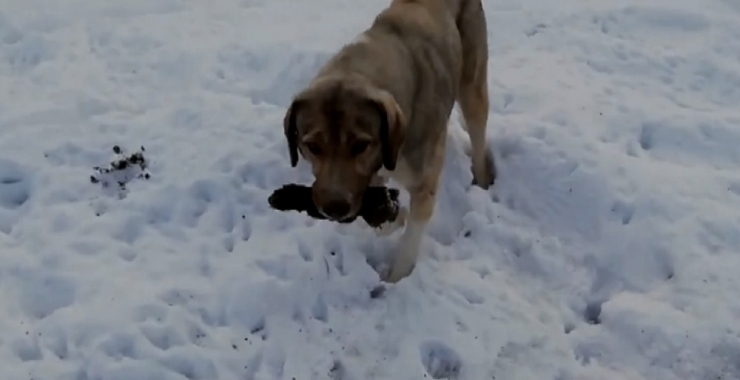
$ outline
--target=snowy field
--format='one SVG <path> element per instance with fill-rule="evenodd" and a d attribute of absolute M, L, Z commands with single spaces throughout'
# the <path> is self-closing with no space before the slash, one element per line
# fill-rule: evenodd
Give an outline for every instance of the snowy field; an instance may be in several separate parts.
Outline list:
<path fill-rule="evenodd" d="M 736 0 L 485 0 L 490 37 L 491 143 L 501 172 L 492 190 L 472 189 L 465 136 L 453 115 L 448 158 L 436 213 L 423 242 L 424 253 L 412 275 L 378 295 L 378 269 L 398 234 L 381 239 L 362 225 L 339 226 L 299 214 L 270 211 L 266 200 L 271 191 L 287 182 L 309 183 L 310 174 L 305 162 L 291 169 L 280 123 L 290 98 L 334 51 L 366 27 L 388 0 L 107 0 L 0 0 L 0 380 L 343 380 L 388 379 L 533 380 L 740 380 L 740 3 Z M 135 167 L 122 176 L 101 176 L 93 183 L 94 167 L 109 165 L 116 144 L 128 155 L 143 146 L 150 179 L 140 178 Z M 110 180 L 127 181 L 124 191 L 102 183 Z"/>

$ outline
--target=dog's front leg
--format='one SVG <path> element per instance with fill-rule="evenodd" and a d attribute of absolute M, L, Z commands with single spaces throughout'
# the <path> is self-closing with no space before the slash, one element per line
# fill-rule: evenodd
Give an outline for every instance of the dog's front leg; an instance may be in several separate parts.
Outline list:
<path fill-rule="evenodd" d="M 392 266 L 390 268 L 386 281 L 394 284 L 410 274 L 413 269 L 418 257 L 422 238 L 428 223 L 432 216 L 434 210 L 436 199 L 436 184 L 422 185 L 410 192 L 410 207 L 406 221 L 406 225 L 403 233 L 395 249 Z"/>
<path fill-rule="evenodd" d="M 423 172 L 418 175 L 399 175 L 400 181 L 409 192 L 410 203 L 404 231 L 394 251 L 393 263 L 386 278 L 387 282 L 394 283 L 409 275 L 415 266 L 419 253 L 422 238 L 434 211 L 438 186 L 444 162 L 446 141 L 446 133 L 441 133 L 434 146 L 434 153 L 425 160 Z M 442 126 L 439 131 L 447 131 Z"/>

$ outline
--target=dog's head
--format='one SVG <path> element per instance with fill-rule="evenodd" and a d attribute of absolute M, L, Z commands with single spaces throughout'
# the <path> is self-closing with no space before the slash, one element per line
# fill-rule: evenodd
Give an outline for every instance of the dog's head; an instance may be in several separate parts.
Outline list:
<path fill-rule="evenodd" d="M 319 211 L 329 219 L 339 221 L 355 217 L 360 210 L 364 193 L 375 173 L 382 167 L 391 170 L 395 169 L 399 149 L 403 142 L 405 123 L 404 115 L 391 94 L 365 83 L 359 83 L 341 79 L 327 79 L 314 84 L 294 98 L 284 118 L 284 130 L 288 145 L 292 167 L 296 166 L 300 155 L 310 163 L 315 179 L 313 185 L 313 200 Z"/>

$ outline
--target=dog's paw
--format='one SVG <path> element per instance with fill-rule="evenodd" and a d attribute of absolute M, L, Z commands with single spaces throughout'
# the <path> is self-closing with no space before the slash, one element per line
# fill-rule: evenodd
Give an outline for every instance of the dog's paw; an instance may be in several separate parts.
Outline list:
<path fill-rule="evenodd" d="M 398 282 L 407 277 L 411 274 L 415 266 L 413 264 L 409 266 L 399 265 L 394 265 L 387 271 L 383 277 L 384 282 L 393 284 Z"/>
<path fill-rule="evenodd" d="M 494 184 L 496 177 L 496 171 L 494 159 L 490 151 L 487 151 L 484 160 L 480 163 L 474 162 L 471 168 L 473 175 L 473 179 L 472 184 L 480 187 L 484 189 L 487 189 Z"/>
<path fill-rule="evenodd" d="M 396 283 L 410 275 L 415 268 L 419 250 L 418 244 L 414 244 L 409 240 L 405 240 L 403 235 L 401 239 L 400 243 L 396 248 L 392 257 L 392 263 L 383 277 L 383 280 L 388 283 Z"/>
<path fill-rule="evenodd" d="M 471 181 L 471 185 L 480 187 L 481 188 L 485 190 L 487 190 L 492 186 L 493 186 L 495 182 L 495 178 L 494 176 L 490 176 L 490 178 L 484 178 L 480 180 L 479 180 L 475 178 Z"/>
<path fill-rule="evenodd" d="M 380 266 L 376 268 L 375 268 L 381 282 L 388 282 L 387 280 L 389 277 L 391 273 L 391 267 L 387 265 L 383 265 L 385 266 Z"/>

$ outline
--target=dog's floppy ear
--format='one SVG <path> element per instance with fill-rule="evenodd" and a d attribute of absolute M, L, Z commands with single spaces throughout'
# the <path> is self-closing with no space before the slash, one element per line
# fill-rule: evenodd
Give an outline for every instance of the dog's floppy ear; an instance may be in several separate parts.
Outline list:
<path fill-rule="evenodd" d="M 290 105 L 284 117 L 284 133 L 288 144 L 291 166 L 294 167 L 298 164 L 298 132 L 296 124 L 296 115 L 303 103 L 300 99 L 295 99 Z"/>
<path fill-rule="evenodd" d="M 370 100 L 380 116 L 381 124 L 380 135 L 382 151 L 382 162 L 384 167 L 388 170 L 394 170 L 396 167 L 398 154 L 405 137 L 406 120 L 401 108 L 390 93 L 379 89 L 370 95 Z"/>

